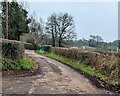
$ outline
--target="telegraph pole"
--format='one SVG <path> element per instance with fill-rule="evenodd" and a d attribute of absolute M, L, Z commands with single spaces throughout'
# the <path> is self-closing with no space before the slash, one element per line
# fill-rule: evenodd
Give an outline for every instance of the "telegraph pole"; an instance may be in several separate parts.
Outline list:
<path fill-rule="evenodd" d="M 5 39 L 8 39 L 8 0 L 6 0 L 6 34 Z"/>

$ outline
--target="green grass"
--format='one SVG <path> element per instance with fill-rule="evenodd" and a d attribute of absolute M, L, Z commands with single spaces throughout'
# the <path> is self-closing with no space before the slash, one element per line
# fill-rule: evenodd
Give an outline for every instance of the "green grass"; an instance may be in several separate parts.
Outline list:
<path fill-rule="evenodd" d="M 44 55 L 51 58 L 61 62 L 65 64 L 70 66 L 71 67 L 75 69 L 78 69 L 91 76 L 94 76 L 100 78 L 102 80 L 106 80 L 107 77 L 104 75 L 96 71 L 93 67 L 89 66 L 84 63 L 80 62 L 77 60 L 72 59 L 64 57 L 65 56 L 61 56 L 57 54 L 56 54 L 53 52 L 49 53 L 45 53 Z M 39 51 L 35 51 L 35 52 L 40 54 Z"/>
<path fill-rule="evenodd" d="M 24 70 L 28 70 L 33 68 L 33 65 L 31 60 L 27 58 L 24 58 L 18 61 L 14 61 L 9 59 L 5 59 L 4 58 L 0 59 L 0 69 L 7 71 L 8 70 L 17 70 L 15 71 Z"/>
<path fill-rule="evenodd" d="M 31 60 L 27 58 L 24 58 L 20 60 L 19 63 L 21 66 L 21 67 L 23 70 L 28 69 L 32 69 L 33 65 Z"/>
<path fill-rule="evenodd" d="M 83 71 L 88 74 L 93 76 L 95 73 L 94 74 L 95 70 L 91 67 L 89 66 L 85 68 L 83 68 Z"/>

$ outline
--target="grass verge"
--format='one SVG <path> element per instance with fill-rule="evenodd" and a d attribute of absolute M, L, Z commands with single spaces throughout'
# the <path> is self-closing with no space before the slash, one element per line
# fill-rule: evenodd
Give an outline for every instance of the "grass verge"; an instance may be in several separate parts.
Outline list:
<path fill-rule="evenodd" d="M 24 58 L 18 61 L 13 60 L 15 61 L 9 59 L 5 59 L 3 58 L 1 59 L 0 60 L 0 69 L 4 71 L 13 70 L 19 71 L 22 70 L 29 70 L 33 68 L 33 66 L 32 61 L 28 58 Z"/>

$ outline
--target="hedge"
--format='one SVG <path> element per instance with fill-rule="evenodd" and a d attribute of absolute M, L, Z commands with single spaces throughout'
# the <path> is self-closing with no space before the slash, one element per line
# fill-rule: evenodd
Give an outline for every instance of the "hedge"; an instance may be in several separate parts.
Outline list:
<path fill-rule="evenodd" d="M 24 45 L 25 49 L 34 50 L 39 50 L 40 48 L 41 47 L 35 44 L 28 43 L 24 42 Z"/>
<path fill-rule="evenodd" d="M 120 74 L 119 76 L 118 72 L 119 74 L 119 62 L 118 62 L 120 59 L 120 55 L 117 53 L 97 52 L 93 52 L 82 50 L 76 49 L 60 48 L 53 48 L 53 50 L 56 54 L 67 57 L 67 58 L 71 58 L 80 61 L 78 62 L 83 62 L 85 64 L 89 66 L 93 66 L 91 67 L 95 68 L 95 70 L 107 76 L 108 77 L 108 81 L 113 81 L 114 84 L 117 84 L 119 79 Z"/>
<path fill-rule="evenodd" d="M 24 46 L 22 42 L 20 41 L 11 40 L 3 39 L 2 42 L 0 42 L 2 45 L 2 58 L 4 58 L 14 60 L 18 60 L 22 58 L 23 58 L 25 49 L 24 50 Z"/>

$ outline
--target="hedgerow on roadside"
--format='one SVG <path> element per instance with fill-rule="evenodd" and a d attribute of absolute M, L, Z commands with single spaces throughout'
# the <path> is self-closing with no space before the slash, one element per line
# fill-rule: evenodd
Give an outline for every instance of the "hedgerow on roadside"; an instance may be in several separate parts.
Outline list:
<path fill-rule="evenodd" d="M 2 46 L 2 58 L 0 58 L 0 70 L 6 71 L 11 70 L 25 70 L 32 69 L 33 65 L 31 60 L 29 58 L 25 57 L 25 52 L 24 54 L 25 50 L 24 45 L 21 41 L 11 40 L 6 39 L 2 39 L 0 43 Z"/>
<path fill-rule="evenodd" d="M 60 48 L 53 48 L 53 52 L 54 52 L 59 55 L 72 59 L 76 60 L 80 62 L 83 62 L 85 65 L 90 66 L 95 69 L 95 71 L 100 73 L 106 76 L 107 77 L 106 82 L 107 82 L 111 83 L 115 85 L 119 83 L 118 80 L 119 82 L 119 76 L 118 78 L 119 74 L 118 75 L 119 71 L 119 58 L 120 58 L 118 53 L 114 53 L 100 52 L 88 51 L 76 49 Z"/>

